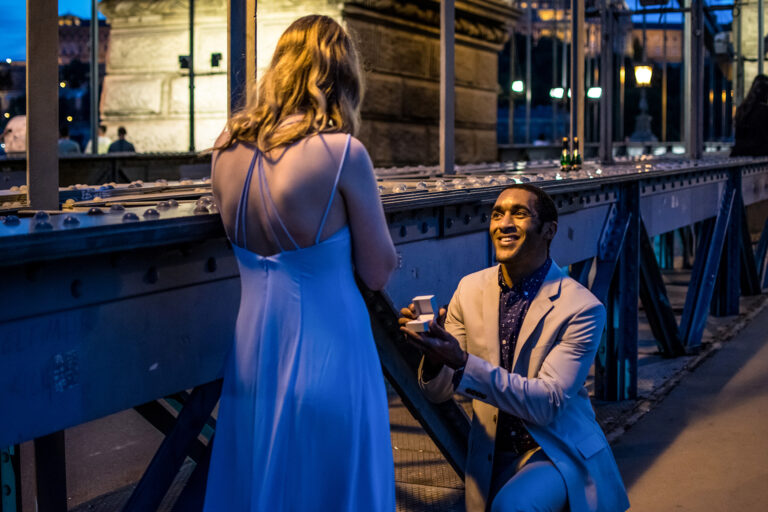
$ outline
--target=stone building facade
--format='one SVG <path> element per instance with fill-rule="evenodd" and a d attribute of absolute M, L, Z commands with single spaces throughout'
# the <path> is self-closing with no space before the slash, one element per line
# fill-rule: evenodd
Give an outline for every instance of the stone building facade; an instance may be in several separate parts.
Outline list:
<path fill-rule="evenodd" d="M 257 59 L 259 67 L 267 64 L 280 34 L 295 18 L 310 13 L 326 14 L 342 22 L 357 41 L 365 69 L 366 93 L 362 111 L 364 121 L 359 138 L 367 145 L 376 166 L 438 163 L 439 94 L 439 1 L 357 0 L 337 3 L 326 0 L 263 0 L 258 2 Z M 101 9 L 112 28 L 102 100 L 102 117 L 108 126 L 124 125 L 140 151 L 184 151 L 188 145 L 188 76 L 179 66 L 178 56 L 188 54 L 188 0 L 101 0 Z M 497 158 L 496 131 L 498 86 L 498 55 L 519 15 L 508 0 L 462 0 L 456 2 L 456 158 L 459 163 L 489 161 Z M 226 0 L 196 0 L 195 29 L 195 129 L 197 150 L 210 146 L 226 120 L 227 93 L 226 64 L 227 55 Z M 210 57 L 214 52 L 223 55 L 219 67 L 212 67 Z"/>

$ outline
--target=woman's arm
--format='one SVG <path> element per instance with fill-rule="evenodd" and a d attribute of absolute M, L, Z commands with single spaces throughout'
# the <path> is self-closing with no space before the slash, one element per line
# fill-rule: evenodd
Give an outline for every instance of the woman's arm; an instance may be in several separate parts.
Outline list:
<path fill-rule="evenodd" d="M 366 285 L 373 290 L 380 290 L 385 286 L 397 262 L 397 255 L 391 238 L 381 202 L 371 160 L 365 148 L 359 140 L 352 138 L 348 154 L 340 179 L 339 187 L 346 206 L 353 246 L 353 259 L 357 273 Z"/>

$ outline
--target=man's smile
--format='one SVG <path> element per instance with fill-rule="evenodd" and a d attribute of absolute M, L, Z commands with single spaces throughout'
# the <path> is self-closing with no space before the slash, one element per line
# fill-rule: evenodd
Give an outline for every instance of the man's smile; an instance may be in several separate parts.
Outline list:
<path fill-rule="evenodd" d="M 497 236 L 496 241 L 501 246 L 508 246 L 512 245 L 520 239 L 519 235 L 512 234 L 510 235 L 503 235 Z"/>

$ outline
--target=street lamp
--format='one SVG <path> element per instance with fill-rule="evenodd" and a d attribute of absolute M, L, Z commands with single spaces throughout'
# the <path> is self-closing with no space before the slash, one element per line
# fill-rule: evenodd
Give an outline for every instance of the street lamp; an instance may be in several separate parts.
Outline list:
<path fill-rule="evenodd" d="M 641 64 L 636 64 L 634 67 L 634 72 L 636 84 L 640 87 L 650 87 L 653 71 L 651 65 L 644 63 Z"/>

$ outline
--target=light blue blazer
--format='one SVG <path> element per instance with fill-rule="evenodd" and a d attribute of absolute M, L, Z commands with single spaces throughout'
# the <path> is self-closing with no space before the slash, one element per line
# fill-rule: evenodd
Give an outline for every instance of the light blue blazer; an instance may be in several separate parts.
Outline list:
<path fill-rule="evenodd" d="M 425 382 L 419 369 L 419 381 L 423 391 L 434 402 L 449 400 L 455 392 L 473 399 L 473 414 L 465 472 L 466 512 L 484 512 L 489 506 L 488 497 L 491 484 L 495 438 L 499 409 L 521 418 L 531 434 L 565 479 L 571 512 L 620 512 L 629 509 L 628 498 L 611 450 L 597 422 L 584 384 L 600 343 L 605 322 L 605 309 L 589 290 L 565 275 L 553 264 L 523 321 L 515 350 L 512 374 L 499 366 L 499 304 L 498 265 L 462 278 L 449 305 L 445 326 L 469 354 L 463 377 L 455 390 L 452 383 L 453 370 L 445 366 L 434 379 Z"/>

